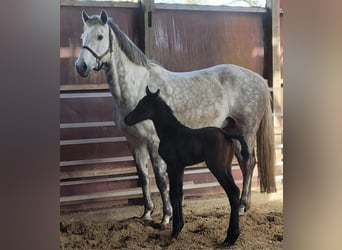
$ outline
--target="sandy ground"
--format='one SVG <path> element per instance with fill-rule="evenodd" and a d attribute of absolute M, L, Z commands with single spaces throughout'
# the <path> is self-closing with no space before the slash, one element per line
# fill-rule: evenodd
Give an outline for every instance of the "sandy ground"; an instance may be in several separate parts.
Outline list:
<path fill-rule="evenodd" d="M 156 197 L 156 207 L 153 216 L 154 221 L 150 222 L 144 221 L 138 218 L 143 212 L 143 206 L 125 206 L 86 212 L 71 213 L 61 215 L 60 230 L 60 237 L 61 249 L 161 249 L 227 249 L 228 247 L 221 244 L 225 238 L 229 217 L 230 209 L 226 195 L 221 194 L 216 197 L 198 198 L 189 198 L 184 200 L 184 217 L 185 225 L 177 240 L 171 239 L 171 224 L 162 231 L 158 224 L 162 217 L 160 199 Z M 252 194 L 252 206 L 248 213 L 240 217 L 240 225 L 241 235 L 233 246 L 228 249 L 283 249 L 283 193 L 280 189 L 276 194 L 261 194 L 254 190 Z"/>

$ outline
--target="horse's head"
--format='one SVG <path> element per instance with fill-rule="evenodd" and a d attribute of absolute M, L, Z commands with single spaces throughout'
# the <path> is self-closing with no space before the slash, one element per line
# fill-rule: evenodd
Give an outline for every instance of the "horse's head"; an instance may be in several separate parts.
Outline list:
<path fill-rule="evenodd" d="M 143 97 L 138 103 L 134 110 L 133 110 L 126 116 L 124 120 L 127 125 L 131 126 L 135 124 L 148 119 L 152 119 L 155 113 L 156 104 L 156 100 L 158 99 L 160 91 L 159 89 L 154 93 L 151 92 L 147 85 L 146 90 L 146 96 Z"/>
<path fill-rule="evenodd" d="M 75 64 L 76 69 L 79 75 L 85 78 L 89 74 L 91 70 L 100 70 L 103 66 L 112 49 L 112 37 L 110 32 L 110 28 L 107 22 L 108 16 L 106 12 L 103 9 L 100 15 L 94 15 L 89 17 L 85 11 L 82 11 L 82 17 L 84 25 L 84 31 L 81 36 L 82 42 L 82 48 L 79 56 Z"/>

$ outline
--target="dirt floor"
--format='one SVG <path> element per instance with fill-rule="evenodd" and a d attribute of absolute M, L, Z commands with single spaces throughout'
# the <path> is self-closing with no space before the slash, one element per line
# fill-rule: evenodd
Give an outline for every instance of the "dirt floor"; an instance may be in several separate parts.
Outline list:
<path fill-rule="evenodd" d="M 143 206 L 126 206 L 87 212 L 72 213 L 61 215 L 60 234 L 61 249 L 158 249 L 227 249 L 228 247 L 221 244 L 225 238 L 229 217 L 230 208 L 226 196 L 220 194 L 218 197 L 198 198 L 188 198 L 184 200 L 184 217 L 185 225 L 177 240 L 170 240 L 171 228 L 170 224 L 162 231 L 156 223 L 162 221 L 161 205 L 156 197 L 156 207 L 152 222 L 143 221 L 136 216 L 142 215 Z M 254 190 L 252 194 L 252 207 L 247 214 L 240 216 L 240 226 L 241 234 L 234 246 L 229 247 L 229 249 L 283 249 L 283 208 L 282 189 L 274 194 L 261 194 Z"/>

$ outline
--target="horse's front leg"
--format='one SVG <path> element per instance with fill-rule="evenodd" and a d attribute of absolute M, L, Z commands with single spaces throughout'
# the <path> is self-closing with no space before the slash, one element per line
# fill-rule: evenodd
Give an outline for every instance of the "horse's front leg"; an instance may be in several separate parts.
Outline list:
<path fill-rule="evenodd" d="M 164 226 L 168 224 L 172 216 L 172 208 L 170 200 L 168 191 L 167 190 L 167 168 L 165 163 L 160 156 L 158 152 L 158 144 L 156 143 L 150 143 L 152 144 L 148 144 L 148 148 L 155 176 L 156 182 L 159 192 L 160 192 L 163 204 L 163 218 L 160 225 Z"/>
<path fill-rule="evenodd" d="M 173 211 L 173 217 L 172 234 L 172 238 L 177 238 L 179 233 L 180 233 L 184 225 L 182 206 L 183 194 L 183 180 L 184 172 L 183 167 L 175 166 L 168 166 L 169 183 L 170 187 L 170 195 Z"/>
<path fill-rule="evenodd" d="M 147 220 L 152 220 L 151 216 L 153 212 L 154 208 L 153 202 L 151 196 L 150 188 L 149 186 L 148 169 L 147 165 L 148 161 L 148 157 L 149 157 L 146 145 L 142 143 L 138 143 L 137 141 L 127 138 L 129 147 L 131 150 L 136 164 L 137 172 L 142 189 L 144 201 L 144 212 L 142 216 L 142 219 Z"/>

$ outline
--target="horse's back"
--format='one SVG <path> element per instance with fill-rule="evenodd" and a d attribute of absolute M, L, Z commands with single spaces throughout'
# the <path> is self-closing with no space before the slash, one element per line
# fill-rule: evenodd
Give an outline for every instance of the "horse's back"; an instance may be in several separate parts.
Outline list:
<path fill-rule="evenodd" d="M 194 71 L 184 72 L 173 72 L 156 65 L 151 73 L 151 78 L 150 85 L 155 89 L 161 89 L 161 96 L 173 110 L 177 118 L 184 124 L 192 128 L 212 126 L 216 126 L 220 127 L 224 125 L 225 119 L 229 116 L 233 117 L 237 122 L 238 126 L 242 124 L 246 124 L 248 128 L 253 127 L 253 123 L 259 124 L 260 120 L 265 108 L 265 99 L 269 95 L 266 82 L 261 76 L 254 72 L 245 68 L 231 64 L 221 64 L 207 68 Z"/>

